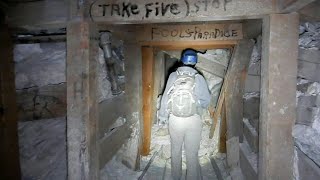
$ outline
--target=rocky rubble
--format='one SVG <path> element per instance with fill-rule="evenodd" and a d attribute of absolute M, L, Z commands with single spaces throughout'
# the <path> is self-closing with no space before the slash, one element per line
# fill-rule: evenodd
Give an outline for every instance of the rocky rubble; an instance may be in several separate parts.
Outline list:
<path fill-rule="evenodd" d="M 47 179 L 53 179 L 62 180 L 67 179 L 67 164 L 66 157 L 67 159 L 66 142 L 66 117 L 59 117 L 61 118 L 50 119 L 35 121 L 19 122 L 18 127 L 19 141 L 20 161 L 22 176 L 22 180 Z"/>
<path fill-rule="evenodd" d="M 309 167 L 304 167 L 303 161 L 312 161 L 320 167 L 320 145 L 319 141 L 320 135 L 320 96 L 319 71 L 319 61 L 318 52 L 320 48 L 320 22 L 314 23 L 307 22 L 300 25 L 299 32 L 299 56 L 298 67 L 297 90 L 297 115 L 296 124 L 293 129 L 293 135 L 296 148 L 295 152 L 294 171 L 294 175 L 295 179 L 299 179 L 312 172 L 305 172 Z M 298 159 L 297 151 L 299 155 L 300 155 L 300 159 Z"/>
<path fill-rule="evenodd" d="M 293 136 L 295 141 L 295 145 L 310 158 L 319 166 L 320 166 L 320 140 L 319 142 L 320 136 L 320 132 L 311 127 L 303 125 L 299 125 L 298 123 L 293 129 Z"/>
<path fill-rule="evenodd" d="M 312 49 L 319 50 L 320 48 L 320 22 L 313 23 L 308 22 L 301 24 L 299 27 L 299 44 L 300 48 L 308 49 Z"/>

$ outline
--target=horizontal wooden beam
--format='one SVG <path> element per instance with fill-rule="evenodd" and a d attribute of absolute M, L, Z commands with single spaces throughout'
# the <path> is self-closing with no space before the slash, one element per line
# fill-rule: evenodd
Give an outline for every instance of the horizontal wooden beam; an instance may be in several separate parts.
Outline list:
<path fill-rule="evenodd" d="M 316 22 L 320 21 L 320 10 L 319 12 L 320 6 L 320 1 L 316 1 L 306 6 L 302 9 L 299 12 L 300 17 L 300 21 L 305 22 Z"/>
<path fill-rule="evenodd" d="M 173 42 L 163 41 L 143 42 L 140 43 L 141 46 L 150 46 L 158 48 L 162 50 L 182 50 L 190 47 L 197 50 L 209 49 L 226 48 L 231 48 L 235 45 L 236 45 L 238 41 L 234 40 L 230 40 L 226 41 L 194 41 L 196 42 L 185 41 Z"/>
<path fill-rule="evenodd" d="M 68 16 L 68 8 L 69 6 L 68 1 L 62 0 L 42 0 L 40 1 L 29 2 L 23 3 L 23 1 L 20 3 L 9 4 L 8 17 L 8 23 L 11 28 L 23 28 L 31 30 L 34 29 L 40 29 L 61 28 L 65 28 L 67 24 Z"/>
<path fill-rule="evenodd" d="M 225 75 L 227 70 L 227 67 L 223 66 L 223 65 L 210 60 L 205 58 L 202 56 L 198 56 L 198 63 L 196 64 L 196 68 L 204 70 L 221 78 L 224 78 Z"/>
<path fill-rule="evenodd" d="M 155 0 L 149 1 L 145 0 L 123 1 L 117 1 L 97 0 L 85 7 L 84 12 L 93 21 L 100 24 L 134 24 L 180 22 L 200 22 L 217 21 L 230 20 L 253 19 L 262 18 L 264 15 L 278 12 L 274 0 L 267 1 L 265 0 L 240 0 L 234 1 L 212 0 L 200 1 L 194 2 L 190 0 L 178 0 L 173 2 L 164 0 L 157 1 Z M 44 0 L 25 3 L 19 3 L 9 6 L 8 17 L 8 21 L 11 28 L 39 29 L 62 28 L 67 26 L 68 17 L 69 1 L 61 0 L 49 1 L 51 0 Z"/>
<path fill-rule="evenodd" d="M 171 42 L 184 41 L 189 41 L 193 42 L 200 41 L 226 40 L 240 40 L 243 38 L 242 25 L 241 23 L 196 23 L 192 24 L 167 25 L 145 25 L 141 30 L 136 32 L 136 37 L 138 41 L 167 41 Z"/>
<path fill-rule="evenodd" d="M 27 44 L 36 43 L 53 42 L 66 42 L 66 35 L 45 35 L 43 36 L 31 36 L 17 37 L 14 39 L 14 43 L 19 44 Z"/>
<path fill-rule="evenodd" d="M 93 20 L 97 22 L 118 23 L 150 23 L 173 22 L 203 21 L 226 20 L 231 20 L 235 18 L 257 16 L 276 12 L 276 6 L 275 1 L 257 0 L 239 0 L 235 1 L 215 0 L 198 1 L 184 0 L 169 1 L 163 0 L 133 0 L 129 2 L 123 1 L 116 1 L 96 0 L 91 6 L 90 13 Z"/>
<path fill-rule="evenodd" d="M 290 3 L 286 5 L 281 5 L 283 6 L 281 10 L 282 13 L 285 13 L 296 12 L 313 2 L 317 1 L 315 0 L 294 0 L 290 2 Z"/>

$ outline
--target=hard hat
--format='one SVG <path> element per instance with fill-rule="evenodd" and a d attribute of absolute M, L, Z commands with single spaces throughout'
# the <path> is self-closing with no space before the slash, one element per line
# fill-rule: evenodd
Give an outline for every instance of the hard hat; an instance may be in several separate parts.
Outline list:
<path fill-rule="evenodd" d="M 188 65 L 195 65 L 197 62 L 197 55 L 196 51 L 195 51 L 191 49 L 186 49 L 188 50 L 184 50 L 182 54 L 181 60 L 183 64 Z"/>

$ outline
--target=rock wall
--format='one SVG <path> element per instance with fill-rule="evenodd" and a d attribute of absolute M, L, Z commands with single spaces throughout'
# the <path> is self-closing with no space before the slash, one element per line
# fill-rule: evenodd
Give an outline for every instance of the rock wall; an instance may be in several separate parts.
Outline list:
<path fill-rule="evenodd" d="M 320 136 L 320 67 L 320 22 L 307 22 L 301 24 L 299 30 L 299 51 L 298 66 L 297 89 L 297 115 L 296 124 L 293 130 L 293 137 L 295 142 L 294 173 L 295 180 L 320 179 L 320 146 L 319 142 Z M 258 139 L 256 139 L 251 135 L 258 134 L 259 118 L 260 90 L 261 47 L 261 38 L 259 37 L 256 42 L 248 69 L 248 75 L 246 81 L 244 100 L 244 116 L 245 120 L 244 127 L 244 138 L 248 148 L 252 151 L 256 148 L 254 144 L 258 144 Z M 251 133 L 249 133 L 246 129 L 251 129 Z M 240 148 L 240 151 L 246 151 Z"/>
<path fill-rule="evenodd" d="M 14 50 L 15 72 L 16 77 L 15 81 L 17 96 L 18 116 L 19 120 L 24 121 L 60 117 L 66 115 L 67 106 L 66 97 L 66 43 L 62 42 L 63 43 L 49 43 L 27 44 L 16 44 Z M 97 71 L 98 81 L 97 97 L 99 102 L 103 101 L 112 97 L 111 90 L 110 92 L 111 86 L 107 75 L 105 61 L 103 56 L 103 52 L 100 48 L 98 59 L 98 67 Z M 122 41 L 115 41 L 114 39 L 113 56 L 116 61 L 116 67 L 118 74 L 118 80 L 120 84 L 120 88 L 124 90 L 124 60 L 122 48 Z"/>
<path fill-rule="evenodd" d="M 66 117 L 59 117 L 61 118 L 50 119 L 35 121 L 29 121 L 19 122 L 18 127 L 19 139 L 19 143 L 20 163 L 22 175 L 22 180 L 49 179 L 63 180 L 67 179 L 67 164 L 66 157 L 67 159 L 66 142 Z"/>
<path fill-rule="evenodd" d="M 65 117 L 67 112 L 66 91 L 67 86 L 66 81 L 66 43 L 39 43 L 37 44 L 17 44 L 14 49 L 15 71 L 16 78 L 15 81 L 16 86 L 19 124 L 18 132 L 19 136 L 20 164 L 21 162 L 22 179 L 67 179 L 67 169 L 66 130 L 66 119 Z M 103 52 L 100 48 L 98 59 L 97 76 L 98 81 L 97 96 L 99 102 L 112 98 L 110 83 L 107 75 L 105 63 L 103 56 Z M 118 80 L 120 84 L 120 88 L 124 89 L 125 78 L 124 77 L 124 60 L 122 48 L 122 41 L 117 41 L 112 48 L 113 55 L 116 61 L 116 65 Z"/>
<path fill-rule="evenodd" d="M 320 22 L 307 22 L 300 25 L 298 70 L 297 85 L 297 115 L 296 124 L 293 130 L 293 135 L 295 143 L 294 172 L 294 176 L 296 180 L 319 179 L 320 177 L 320 145 L 319 141 L 320 137 L 320 63 Z"/>
<path fill-rule="evenodd" d="M 15 69 L 16 77 L 15 81 L 17 96 L 18 118 L 23 121 L 29 120 L 49 118 L 60 117 L 66 115 L 66 78 L 65 74 L 66 68 L 66 47 L 65 43 L 42 43 L 40 44 L 21 44 L 15 45 L 14 52 Z"/>

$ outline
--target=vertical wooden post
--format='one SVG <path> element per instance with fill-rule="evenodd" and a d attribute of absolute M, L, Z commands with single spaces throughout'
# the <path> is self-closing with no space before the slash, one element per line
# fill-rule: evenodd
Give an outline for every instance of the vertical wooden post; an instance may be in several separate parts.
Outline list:
<path fill-rule="evenodd" d="M 239 141 L 242 142 L 242 137 L 243 105 L 243 99 L 242 99 L 244 91 L 244 87 L 245 79 L 243 79 L 243 73 L 247 73 L 247 68 L 249 63 L 254 43 L 253 41 L 244 39 L 239 42 L 236 47 L 232 56 L 231 63 L 231 67 L 229 67 L 228 72 L 227 83 L 225 91 L 225 104 L 226 108 L 227 130 L 227 140 L 235 136 L 239 137 Z"/>
<path fill-rule="evenodd" d="M 153 118 L 152 113 L 152 108 L 153 102 L 152 104 L 153 96 L 153 90 L 154 82 L 153 84 L 154 74 L 154 70 L 153 72 L 154 64 L 154 59 L 153 48 L 151 47 L 142 47 L 142 74 L 143 96 L 143 136 L 141 152 L 142 155 L 148 155 L 150 151 L 151 138 L 152 118 Z"/>
<path fill-rule="evenodd" d="M 69 22 L 67 28 L 67 119 L 68 165 L 68 178 L 72 180 L 86 179 L 84 180 L 99 179 L 99 167 L 97 147 L 97 129 L 96 124 L 98 119 L 98 115 L 96 97 L 96 91 L 97 87 L 96 80 L 96 65 L 99 39 L 97 29 L 95 25 L 85 20 L 79 20 L 81 21 Z"/>
<path fill-rule="evenodd" d="M 225 104 L 223 101 L 221 116 L 220 128 L 219 135 L 219 147 L 218 149 L 220 153 L 225 153 L 227 152 L 226 147 L 227 134 L 226 117 L 226 109 Z"/>
<path fill-rule="evenodd" d="M 259 161 L 258 171 L 260 180 L 285 179 L 292 179 L 293 147 L 292 129 L 296 116 L 296 87 L 297 69 L 298 41 L 298 34 L 299 18 L 297 13 L 291 14 L 272 14 L 263 19 L 263 26 L 261 80 L 260 113 L 259 136 Z"/>
<path fill-rule="evenodd" d="M 7 26 L 1 22 L 2 18 L 0 21 L 0 118 L 1 116 L 0 123 L 0 175 L 1 179 L 9 179 L 16 180 L 20 179 L 19 149 L 18 144 L 17 121 L 17 114 L 15 84 L 14 72 L 13 49 L 12 40 L 11 40 L 9 31 Z"/>

